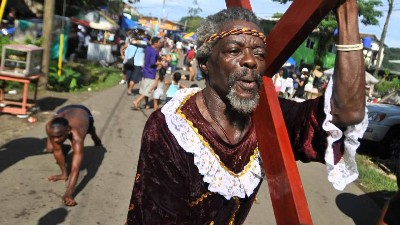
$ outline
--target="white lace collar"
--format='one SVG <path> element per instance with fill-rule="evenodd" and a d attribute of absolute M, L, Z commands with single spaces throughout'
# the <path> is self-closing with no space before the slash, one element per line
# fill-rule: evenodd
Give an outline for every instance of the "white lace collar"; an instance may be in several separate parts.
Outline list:
<path fill-rule="evenodd" d="M 241 172 L 237 174 L 234 173 L 224 166 L 219 157 L 211 148 L 206 140 L 197 132 L 197 128 L 193 126 L 192 122 L 186 119 L 185 115 L 180 112 L 180 107 L 193 95 L 201 90 L 200 88 L 191 88 L 189 89 L 180 89 L 169 102 L 162 107 L 161 111 L 164 115 L 169 129 L 177 140 L 179 144 L 185 151 L 194 155 L 194 162 L 200 173 L 203 177 L 203 181 L 209 184 L 208 186 L 208 190 L 222 195 L 227 199 L 234 197 L 244 198 L 251 195 L 259 184 L 262 177 L 259 154 L 256 148 L 249 162 Z"/>

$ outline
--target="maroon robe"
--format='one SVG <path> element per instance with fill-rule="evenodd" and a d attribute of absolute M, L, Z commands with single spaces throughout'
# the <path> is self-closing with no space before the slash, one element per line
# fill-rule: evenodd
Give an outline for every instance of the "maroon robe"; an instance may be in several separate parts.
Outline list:
<path fill-rule="evenodd" d="M 242 224 L 250 209 L 260 186 L 261 182 L 250 197 L 240 198 L 234 197 L 229 200 L 217 193 L 212 193 L 207 189 L 208 184 L 204 182 L 194 162 L 194 155 L 182 149 L 166 124 L 164 114 L 158 109 L 149 118 L 144 128 L 138 166 L 128 213 L 127 224 L 131 225 L 136 224 L 219 224 Z M 324 162 L 324 155 L 327 144 L 326 140 L 327 134 L 321 127 L 325 117 L 323 110 L 323 98 L 319 98 L 301 103 L 280 99 L 282 111 L 296 158 L 305 162 L 314 161 Z M 253 124 L 240 143 L 231 145 L 222 140 L 217 133 L 199 112 L 195 99 L 197 94 L 194 94 L 181 108 L 182 112 L 198 131 L 206 140 L 225 166 L 235 173 L 239 173 L 247 165 L 257 146 L 256 133 Z"/>

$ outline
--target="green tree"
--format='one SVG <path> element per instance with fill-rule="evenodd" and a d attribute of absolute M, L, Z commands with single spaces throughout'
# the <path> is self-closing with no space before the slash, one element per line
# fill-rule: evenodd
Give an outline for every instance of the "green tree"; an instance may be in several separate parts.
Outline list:
<path fill-rule="evenodd" d="M 383 59 L 382 64 L 382 68 L 387 68 L 394 71 L 398 70 L 399 66 L 398 64 L 390 63 L 389 64 L 389 60 L 395 60 L 400 59 L 400 48 L 395 48 L 385 47 L 385 56 Z"/>
<path fill-rule="evenodd" d="M 328 49 L 328 45 L 332 42 L 333 38 L 334 30 L 338 27 L 337 22 L 335 16 L 333 12 L 331 12 L 323 19 L 317 27 L 318 31 L 318 40 L 319 38 L 314 64 L 318 65 L 322 65 L 323 56 L 325 55 Z M 379 0 L 357 0 L 358 5 L 359 9 L 359 15 L 361 18 L 361 22 L 365 25 L 377 25 L 379 22 L 377 18 L 382 16 L 382 12 L 373 8 L 382 5 L 382 2 Z M 293 0 L 272 0 L 281 4 L 285 4 Z"/>
<path fill-rule="evenodd" d="M 182 17 L 179 22 L 183 24 L 186 24 L 186 32 L 195 32 L 196 30 L 204 20 L 204 18 L 198 16 L 192 17 L 193 16 L 188 16 L 186 17 Z"/>
<path fill-rule="evenodd" d="M 123 5 L 122 1 L 116 0 L 111 1 L 107 0 L 66 0 L 66 16 L 74 16 L 79 14 L 79 12 L 84 11 L 88 11 L 98 9 L 104 6 L 108 6 L 109 9 L 111 13 L 118 13 L 122 11 L 122 7 Z M 62 13 L 63 1 L 58 0 L 55 4 L 55 14 L 62 15 Z M 133 4 L 134 2 L 138 2 L 141 0 L 131 0 Z"/>
<path fill-rule="evenodd" d="M 203 11 L 202 10 L 199 6 L 197 2 L 197 0 L 193 0 L 193 5 L 194 5 L 193 7 L 189 7 L 188 13 L 189 17 L 194 17 L 198 16 L 199 13 Z"/>
<path fill-rule="evenodd" d="M 122 1 L 120 0 L 67 0 L 65 1 L 66 5 L 66 15 L 67 17 L 76 15 L 82 10 L 92 10 L 97 9 L 102 6 L 109 6 L 109 7 L 113 14 L 115 12 L 120 12 L 122 8 Z M 64 0 L 58 0 L 56 1 L 55 2 L 55 14 L 60 15 L 64 14 L 63 13 L 63 8 Z M 43 5 L 44 4 L 44 0 L 24 0 L 28 6 L 33 4 L 30 2 L 35 2 L 39 3 Z M 140 2 L 140 0 L 127 0 L 131 3 L 135 3 Z"/>
<path fill-rule="evenodd" d="M 277 12 L 273 14 L 272 17 L 273 18 L 281 18 L 283 15 L 283 13 L 282 13 Z"/>

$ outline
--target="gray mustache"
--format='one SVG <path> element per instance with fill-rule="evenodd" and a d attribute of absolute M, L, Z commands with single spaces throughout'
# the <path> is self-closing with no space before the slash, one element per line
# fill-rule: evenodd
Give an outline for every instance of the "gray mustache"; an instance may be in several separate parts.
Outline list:
<path fill-rule="evenodd" d="M 233 73 L 232 74 L 230 77 L 231 82 L 233 82 L 245 76 L 249 73 L 251 73 L 251 74 L 256 81 L 259 87 L 262 83 L 262 76 L 260 74 L 253 70 L 251 70 L 247 68 L 243 68 Z"/>

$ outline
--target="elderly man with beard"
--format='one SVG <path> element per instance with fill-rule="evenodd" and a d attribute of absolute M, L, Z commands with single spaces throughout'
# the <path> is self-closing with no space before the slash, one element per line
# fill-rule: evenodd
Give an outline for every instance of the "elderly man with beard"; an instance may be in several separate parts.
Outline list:
<path fill-rule="evenodd" d="M 265 56 L 268 49 L 265 45 L 265 36 L 261 31 L 259 22 L 253 12 L 240 8 L 230 8 L 208 17 L 197 31 L 197 59 L 206 81 L 205 89 L 182 89 L 166 104 L 150 116 L 143 131 L 141 150 L 126 224 L 243 224 L 262 181 L 262 167 L 259 154 L 255 128 L 251 115 L 258 103 L 259 97 L 258 93 L 262 83 L 261 75 L 266 71 Z M 325 96 L 300 103 L 283 99 L 279 100 L 296 158 L 305 162 L 312 161 L 324 162 L 325 151 L 332 150 L 331 131 L 335 127 L 337 135 L 348 126 L 352 127 L 345 138 L 336 137 L 336 145 L 345 144 L 344 138 L 354 144 L 365 126 L 364 76 L 362 55 L 358 46 L 359 42 L 356 0 L 349 0 L 337 7 L 339 26 L 339 44 L 352 47 L 350 51 L 338 52 L 336 74 L 330 87 Z M 337 169 L 347 175 L 353 175 L 355 171 L 347 171 L 355 168 L 350 165 L 350 169 L 340 161 L 341 168 Z M 339 183 L 347 183 L 353 181 L 355 176 L 345 177 L 333 178 Z M 325 113 L 324 108 L 331 109 Z M 348 157 L 345 151 L 344 157 Z"/>

